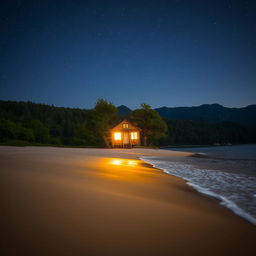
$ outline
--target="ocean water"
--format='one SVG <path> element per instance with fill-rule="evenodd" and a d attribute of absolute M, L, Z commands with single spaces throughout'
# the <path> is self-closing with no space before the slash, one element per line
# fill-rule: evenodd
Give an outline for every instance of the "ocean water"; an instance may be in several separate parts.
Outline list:
<path fill-rule="evenodd" d="M 187 181 L 188 184 L 200 192 L 216 198 L 220 200 L 220 204 L 228 208 L 238 215 L 255 225 L 256 225 L 256 145 L 242 145 L 240 146 L 201 147 L 193 148 L 170 148 L 174 150 L 192 152 L 196 153 L 195 157 L 188 157 L 184 158 L 174 157 L 143 157 L 142 160 L 147 162 L 169 174 L 180 177 Z"/>
<path fill-rule="evenodd" d="M 178 147 L 180 148 L 174 147 L 168 149 L 178 151 L 192 152 L 204 154 L 208 155 L 210 157 L 222 158 L 229 159 L 251 159 L 256 160 L 256 145 L 254 144 L 250 144 L 246 145 L 231 145 L 221 146 L 201 147 Z"/>

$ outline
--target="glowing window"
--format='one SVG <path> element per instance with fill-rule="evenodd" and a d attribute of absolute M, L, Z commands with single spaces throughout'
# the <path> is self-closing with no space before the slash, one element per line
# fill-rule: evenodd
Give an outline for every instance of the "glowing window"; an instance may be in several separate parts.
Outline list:
<path fill-rule="evenodd" d="M 124 127 L 122 128 L 129 128 L 129 127 L 128 123 L 124 123 L 122 126 Z"/>
<path fill-rule="evenodd" d="M 121 133 L 119 132 L 115 132 L 114 135 L 114 139 L 117 140 L 121 140 Z"/>
<path fill-rule="evenodd" d="M 131 132 L 131 139 L 137 139 L 137 132 Z"/>

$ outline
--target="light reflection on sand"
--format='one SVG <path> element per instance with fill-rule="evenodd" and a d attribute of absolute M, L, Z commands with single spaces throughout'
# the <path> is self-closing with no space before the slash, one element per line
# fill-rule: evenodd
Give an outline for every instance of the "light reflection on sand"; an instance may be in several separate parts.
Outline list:
<path fill-rule="evenodd" d="M 110 163 L 111 165 L 124 166 L 128 166 L 133 167 L 137 166 L 139 161 L 137 160 L 123 159 L 119 159 L 113 158 L 115 159 L 110 159 Z"/>
<path fill-rule="evenodd" d="M 135 159 L 123 158 L 101 158 L 99 162 L 97 164 L 98 168 L 100 164 L 100 170 L 102 170 L 95 173 L 97 176 L 101 176 L 102 178 L 115 179 L 129 181 L 140 181 L 138 180 L 145 182 L 145 178 L 148 177 L 148 178 L 158 174 L 159 170 L 153 168 L 149 165 L 146 165 L 143 161 Z"/>

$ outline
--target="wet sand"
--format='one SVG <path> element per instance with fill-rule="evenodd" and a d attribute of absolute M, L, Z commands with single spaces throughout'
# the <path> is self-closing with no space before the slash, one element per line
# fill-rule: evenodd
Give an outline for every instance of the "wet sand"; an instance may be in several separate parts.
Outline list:
<path fill-rule="evenodd" d="M 0 147 L 0 184 L 1 206 L 1 255 L 180 255 L 252 255 L 256 252 L 254 242 L 256 235 L 256 227 L 219 205 L 217 201 L 200 194 L 185 184 L 183 180 L 166 174 L 137 159 L 144 155 L 185 157 L 190 154 L 172 151 L 139 149 L 83 149 L 40 147 Z"/>

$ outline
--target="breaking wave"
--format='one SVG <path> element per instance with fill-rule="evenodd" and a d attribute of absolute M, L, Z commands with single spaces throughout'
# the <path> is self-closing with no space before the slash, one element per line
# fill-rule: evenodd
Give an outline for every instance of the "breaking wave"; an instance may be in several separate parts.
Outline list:
<path fill-rule="evenodd" d="M 220 200 L 220 204 L 228 208 L 251 223 L 256 225 L 256 177 L 240 174 L 216 170 L 198 168 L 191 165 L 182 163 L 156 159 L 153 157 L 142 157 L 141 160 L 147 162 L 169 174 L 180 177 L 188 182 L 186 183 L 193 187 L 198 191 L 204 194 L 211 196 Z"/>

